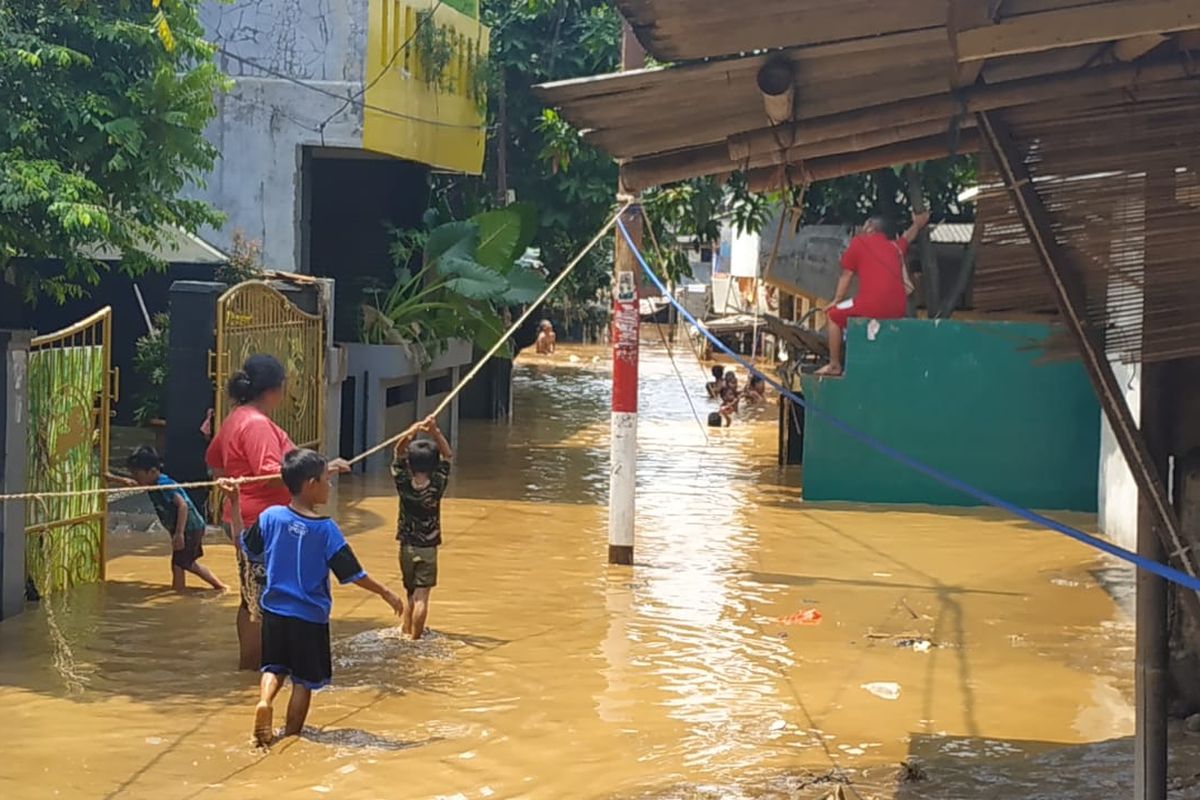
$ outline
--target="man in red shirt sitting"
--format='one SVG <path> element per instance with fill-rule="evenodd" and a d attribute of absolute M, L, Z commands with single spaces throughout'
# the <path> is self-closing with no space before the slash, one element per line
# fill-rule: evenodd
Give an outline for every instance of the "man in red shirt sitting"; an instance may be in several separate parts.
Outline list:
<path fill-rule="evenodd" d="M 908 246 L 929 221 L 929 212 L 914 214 L 912 224 L 900 239 L 892 239 L 887 221 L 878 214 L 866 220 L 860 235 L 854 237 L 841 259 L 842 271 L 832 304 L 826 308 L 830 362 L 815 374 L 839 377 L 842 373 L 843 332 L 849 318 L 897 319 L 905 316 L 907 301 L 904 264 Z M 853 299 L 846 299 L 854 275 L 858 276 L 858 291 Z"/>

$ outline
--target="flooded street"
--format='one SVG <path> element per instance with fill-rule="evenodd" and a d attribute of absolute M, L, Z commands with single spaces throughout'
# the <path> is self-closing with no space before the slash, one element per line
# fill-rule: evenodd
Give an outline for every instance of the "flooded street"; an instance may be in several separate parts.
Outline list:
<path fill-rule="evenodd" d="M 316 696 L 306 735 L 259 753 L 248 744 L 258 675 L 235 672 L 234 595 L 170 593 L 167 535 L 126 531 L 110 538 L 109 583 L 75 591 L 0 625 L 0 797 L 194 798 L 198 797 L 555 798 L 823 797 L 843 782 L 849 798 L 1086 797 L 1128 795 L 1132 771 L 1132 628 L 1124 593 L 1131 577 L 1073 542 L 993 512 L 803 505 L 799 469 L 777 467 L 774 400 L 725 431 L 700 427 L 665 352 L 654 347 L 642 355 L 637 562 L 632 571 L 605 566 L 609 375 L 604 351 L 576 347 L 549 360 L 526 358 L 517 366 L 513 424 L 465 423 L 443 520 L 445 540 L 426 642 L 403 642 L 382 601 L 354 587 L 334 589 L 334 687 Z M 394 531 L 397 500 L 384 479 L 342 478 L 337 519 L 369 572 L 399 588 Z M 209 536 L 205 562 L 226 581 L 236 581 L 232 547 Z M 678 363 L 700 416 L 706 416 L 705 375 L 689 354 Z M 897 764 L 915 755 L 928 780 L 898 783 Z M 786 625 L 779 619 L 813 609 L 819 624 Z M 1093 519 L 1067 515 L 1068 522 L 1091 529 Z"/>

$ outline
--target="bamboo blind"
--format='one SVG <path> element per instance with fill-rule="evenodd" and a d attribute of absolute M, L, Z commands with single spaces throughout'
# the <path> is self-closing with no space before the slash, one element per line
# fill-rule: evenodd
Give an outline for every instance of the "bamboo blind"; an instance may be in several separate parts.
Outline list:
<path fill-rule="evenodd" d="M 1052 222 L 1053 232 L 1067 260 L 1082 278 L 1089 320 L 1102 332 L 1109 354 L 1128 362 L 1152 362 L 1200 354 L 1200 164 L 1200 100 L 1189 98 L 1088 109 L 1024 122 L 1010 120 L 1012 132 Z M 977 224 L 982 225 L 979 258 L 973 298 L 976 308 L 991 312 L 1056 313 L 1056 308 L 1047 279 L 990 156 L 982 158 Z"/>

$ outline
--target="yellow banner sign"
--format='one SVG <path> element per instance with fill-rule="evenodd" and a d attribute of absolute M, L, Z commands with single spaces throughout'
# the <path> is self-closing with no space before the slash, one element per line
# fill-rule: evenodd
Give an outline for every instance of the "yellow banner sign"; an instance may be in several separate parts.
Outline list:
<path fill-rule="evenodd" d="M 475 174 L 482 172 L 485 145 L 486 67 L 490 30 L 472 17 L 436 0 L 370 0 L 368 41 L 364 79 L 368 87 L 365 94 L 363 147 L 371 150 L 449 170 Z"/>

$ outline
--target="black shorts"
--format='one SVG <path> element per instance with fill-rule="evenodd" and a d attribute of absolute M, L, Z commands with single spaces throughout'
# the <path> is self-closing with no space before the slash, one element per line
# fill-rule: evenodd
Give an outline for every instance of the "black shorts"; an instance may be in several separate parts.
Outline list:
<path fill-rule="evenodd" d="M 261 671 L 291 677 L 293 682 L 313 690 L 319 689 L 329 684 L 332 677 L 332 667 L 329 625 L 315 623 L 293 617 L 278 615 L 262 609 L 262 644 Z"/>
<path fill-rule="evenodd" d="M 202 545 L 204 530 L 193 532 L 184 532 L 184 547 L 179 550 L 173 550 L 171 562 L 173 567 L 184 569 L 190 569 L 196 561 L 200 559 L 204 553 Z"/>

